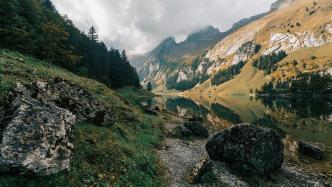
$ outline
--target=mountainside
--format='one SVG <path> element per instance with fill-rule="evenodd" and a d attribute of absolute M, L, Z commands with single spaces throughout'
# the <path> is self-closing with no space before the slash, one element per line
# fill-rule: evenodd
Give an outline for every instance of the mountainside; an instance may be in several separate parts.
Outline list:
<path fill-rule="evenodd" d="M 146 63 L 140 70 L 140 77 L 147 81 L 151 81 L 157 85 L 156 88 L 163 89 L 189 90 L 193 93 L 244 94 L 248 94 L 250 90 L 260 89 L 264 83 L 274 80 L 281 80 L 290 79 L 307 72 L 325 71 L 329 69 L 331 59 L 328 53 L 323 57 L 314 53 L 309 58 L 302 57 L 303 48 L 317 52 L 321 50 L 325 51 L 331 49 L 328 44 L 332 41 L 332 2 L 328 0 L 322 0 L 318 1 L 310 0 L 280 0 L 272 5 L 271 12 L 264 14 L 238 29 L 234 30 L 200 56 L 196 56 L 190 63 L 173 63 L 166 68 L 159 63 Z M 283 58 L 272 60 L 277 52 L 284 52 L 289 56 L 297 56 L 297 59 Z M 258 64 L 263 63 L 255 68 L 252 62 L 256 60 Z M 234 82 L 233 79 L 237 77 L 244 77 Z M 235 72 L 228 69 L 234 65 L 238 66 L 232 68 Z M 239 62 L 244 62 L 245 65 L 238 65 Z"/>
<path fill-rule="evenodd" d="M 149 53 L 139 56 L 133 57 L 133 64 L 138 70 L 139 76 L 143 83 L 152 82 L 157 89 L 171 89 L 176 88 L 184 90 L 188 88 L 187 83 L 178 85 L 175 84 L 182 81 L 180 79 L 186 79 L 186 77 L 181 77 L 184 73 L 178 70 L 182 68 L 187 69 L 198 64 L 198 60 L 207 53 L 208 50 L 210 49 L 222 39 L 231 33 L 244 26 L 266 15 L 266 12 L 252 17 L 243 19 L 233 24 L 232 28 L 225 32 L 221 32 L 217 29 L 211 26 L 206 27 L 189 35 L 186 40 L 180 43 L 176 43 L 174 38 L 171 37 L 166 39 Z M 194 83 L 189 83 L 190 87 L 196 83 L 205 81 L 208 78 L 202 73 L 196 77 Z M 180 78 L 174 83 L 174 77 L 176 76 L 174 70 L 179 74 Z"/>

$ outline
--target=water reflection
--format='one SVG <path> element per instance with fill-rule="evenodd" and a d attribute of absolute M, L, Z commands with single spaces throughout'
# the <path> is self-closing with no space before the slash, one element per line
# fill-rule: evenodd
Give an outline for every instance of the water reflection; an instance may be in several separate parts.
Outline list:
<path fill-rule="evenodd" d="M 199 116 L 204 118 L 206 122 L 211 125 L 211 129 L 217 131 L 229 127 L 234 124 L 245 122 L 268 127 L 274 129 L 280 133 L 284 140 L 285 146 L 288 150 L 286 155 L 291 155 L 293 160 L 303 164 L 299 159 L 297 154 L 296 143 L 300 140 L 322 145 L 327 151 L 327 159 L 322 162 L 311 162 L 310 167 L 318 168 L 318 170 L 332 173 L 332 119 L 332 104 L 330 101 L 315 99 L 308 100 L 304 99 L 290 99 L 284 98 L 280 99 L 270 98 L 253 98 L 241 96 L 231 96 L 224 98 L 209 96 L 192 96 L 187 98 L 181 97 L 174 97 L 162 96 L 153 100 L 152 104 L 162 109 L 179 116 L 186 117 Z"/>

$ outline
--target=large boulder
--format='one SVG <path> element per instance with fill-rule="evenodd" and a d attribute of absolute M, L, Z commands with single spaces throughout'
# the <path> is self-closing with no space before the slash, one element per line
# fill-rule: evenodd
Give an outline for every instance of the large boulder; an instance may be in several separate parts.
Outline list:
<path fill-rule="evenodd" d="M 48 83 L 43 82 L 39 81 L 34 84 L 34 92 L 33 97 L 37 99 L 46 103 L 52 103 L 59 107 L 67 109 L 72 112 L 77 116 L 77 120 L 81 122 L 88 122 L 99 125 L 109 125 L 114 123 L 115 119 L 114 111 L 112 107 L 108 106 L 94 97 L 88 92 L 79 86 L 71 83 L 60 78 L 55 78 L 54 80 Z"/>
<path fill-rule="evenodd" d="M 207 138 L 209 137 L 209 133 L 207 129 L 202 123 L 197 121 L 192 121 L 194 122 L 188 122 L 184 123 L 184 126 L 185 128 L 190 130 L 193 134 L 195 136 L 203 138 Z"/>
<path fill-rule="evenodd" d="M 18 95 L 13 101 L 10 107 L 6 112 L 6 116 L 11 116 L 4 121 L 5 128 L 2 134 L 0 148 L 0 171 L 13 172 L 17 172 L 20 174 L 45 175 L 49 175 L 57 173 L 61 171 L 69 169 L 73 149 L 73 145 L 70 141 L 72 126 L 75 122 L 76 116 L 69 111 L 58 107 L 52 104 L 46 104 L 24 95 Z"/>
<path fill-rule="evenodd" d="M 210 139 L 206 145 L 206 149 L 211 159 L 218 161 L 222 161 L 237 169 L 244 171 L 248 169 L 256 171 L 257 174 L 268 175 L 274 171 L 281 168 L 283 161 L 283 143 L 281 138 L 277 132 L 273 130 L 247 124 L 238 124 L 217 134 Z"/>

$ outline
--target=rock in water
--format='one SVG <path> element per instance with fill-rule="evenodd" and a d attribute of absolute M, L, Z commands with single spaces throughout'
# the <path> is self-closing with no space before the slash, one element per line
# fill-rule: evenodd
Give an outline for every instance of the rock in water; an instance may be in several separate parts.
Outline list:
<path fill-rule="evenodd" d="M 280 136 L 276 131 L 248 124 L 241 124 L 225 130 L 217 134 L 210 139 L 206 145 L 206 149 L 211 159 L 219 161 L 223 161 L 230 165 L 243 170 L 247 168 L 254 169 L 258 174 L 267 175 L 281 168 L 283 161 L 283 143 Z"/>
<path fill-rule="evenodd" d="M 52 104 L 44 104 L 32 98 L 24 96 L 18 96 L 13 101 L 6 115 L 11 116 L 6 122 L 7 125 L 3 133 L 0 148 L 0 166 L 1 170 L 6 170 L 22 174 L 45 175 L 49 175 L 57 173 L 61 171 L 69 169 L 70 165 L 71 155 L 73 149 L 73 145 L 69 140 L 72 127 L 77 117 L 67 110 L 58 107 Z"/>
<path fill-rule="evenodd" d="M 324 156 L 323 151 L 316 147 L 307 143 L 300 141 L 299 144 L 299 152 L 303 155 L 305 155 L 317 160 L 323 160 L 324 158 Z"/>
<path fill-rule="evenodd" d="M 204 127 L 203 124 L 197 121 L 193 121 L 195 122 L 186 122 L 184 125 L 184 127 L 190 130 L 195 136 L 203 138 L 207 138 L 209 137 L 209 133 L 207 129 L 207 128 Z"/>

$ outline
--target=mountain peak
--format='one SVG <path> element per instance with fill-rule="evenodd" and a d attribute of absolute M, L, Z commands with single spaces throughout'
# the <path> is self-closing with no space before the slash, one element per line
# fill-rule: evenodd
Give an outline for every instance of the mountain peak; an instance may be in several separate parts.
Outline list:
<path fill-rule="evenodd" d="M 220 33 L 219 29 L 214 27 L 210 25 L 211 26 L 207 26 L 191 34 L 187 37 L 186 41 L 190 41 L 195 40 L 195 41 L 201 39 L 207 38 L 211 38 L 211 36 L 221 35 L 220 34 Z"/>

